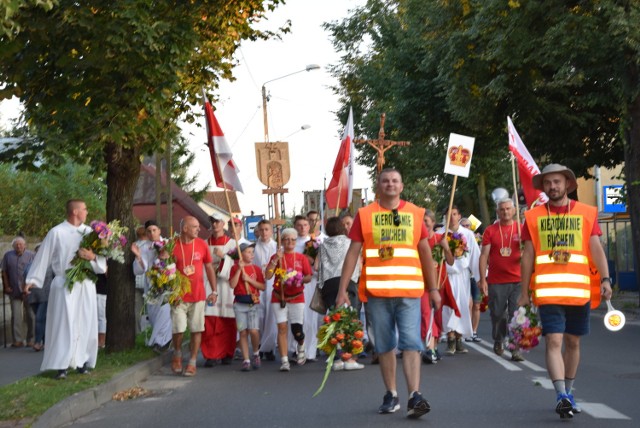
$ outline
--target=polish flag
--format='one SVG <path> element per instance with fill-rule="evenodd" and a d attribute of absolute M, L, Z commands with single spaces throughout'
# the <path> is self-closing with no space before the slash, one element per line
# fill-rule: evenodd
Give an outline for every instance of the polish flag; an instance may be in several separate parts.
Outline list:
<path fill-rule="evenodd" d="M 514 155 L 517 161 L 518 169 L 520 178 L 520 182 L 523 189 L 527 206 L 531 206 L 535 203 L 536 205 L 546 203 L 548 199 L 547 195 L 543 192 L 534 188 L 532 182 L 533 176 L 539 174 L 540 170 L 522 141 L 509 117 L 507 117 L 508 123 L 509 145 L 509 149 Z"/>
<path fill-rule="evenodd" d="M 209 100 L 205 96 L 204 103 L 207 132 L 208 145 L 210 153 L 216 187 L 224 188 L 244 193 L 238 175 L 239 170 L 232 157 L 232 153 L 227 143 L 226 139 L 216 118 Z"/>
<path fill-rule="evenodd" d="M 353 184 L 354 154 L 354 138 L 353 115 L 352 108 L 350 108 L 349 116 L 342 135 L 340 148 L 333 169 L 333 175 L 326 192 L 326 198 L 328 209 L 348 208 L 352 202 Z"/>

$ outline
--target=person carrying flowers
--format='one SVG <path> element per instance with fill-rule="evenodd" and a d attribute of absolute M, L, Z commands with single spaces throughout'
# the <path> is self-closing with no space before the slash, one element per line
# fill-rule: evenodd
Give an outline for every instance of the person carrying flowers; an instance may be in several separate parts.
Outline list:
<path fill-rule="evenodd" d="M 383 169 L 378 176 L 376 193 L 380 200 L 359 209 L 349 235 L 351 243 L 345 257 L 336 304 L 338 308 L 350 302 L 347 290 L 361 250 L 364 268 L 360 278 L 360 286 L 365 288 L 369 318 L 375 339 L 375 350 L 378 354 L 382 377 L 387 390 L 378 413 L 393 413 L 400 408 L 397 390 L 395 349 L 402 351 L 404 371 L 409 397 L 406 414 L 410 418 L 417 418 L 430 411 L 430 405 L 420 392 L 420 353 L 424 347 L 420 337 L 421 313 L 421 298 L 425 290 L 425 284 L 435 310 L 440 307 L 441 301 L 436 282 L 431 249 L 428 243 L 428 233 L 423 222 L 424 210 L 400 198 L 403 188 L 402 175 L 396 169 Z"/>
<path fill-rule="evenodd" d="M 288 345 L 287 328 L 287 322 L 291 327 L 291 331 L 297 344 L 297 365 L 303 365 L 306 361 L 305 346 L 305 336 L 303 328 L 305 301 L 304 291 L 305 285 L 311 281 L 312 275 L 311 267 L 306 256 L 295 252 L 297 233 L 295 229 L 287 228 L 281 232 L 283 246 L 272 257 L 266 269 L 265 279 L 269 280 L 275 277 L 271 301 L 273 311 L 275 315 L 278 331 L 277 343 L 281 358 L 281 364 L 280 371 L 290 371 L 290 365 L 287 354 Z"/>

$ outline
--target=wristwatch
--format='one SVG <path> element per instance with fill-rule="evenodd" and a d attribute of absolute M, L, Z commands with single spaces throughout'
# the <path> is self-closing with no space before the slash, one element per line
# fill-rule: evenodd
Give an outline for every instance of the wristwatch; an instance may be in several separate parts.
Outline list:
<path fill-rule="evenodd" d="M 602 279 L 601 277 L 601 282 L 599 283 L 603 284 L 606 280 L 607 281 L 611 284 L 612 284 L 612 278 L 608 277 L 603 277 Z"/>
<path fill-rule="evenodd" d="M 216 291 L 212 291 L 212 294 L 216 296 L 218 296 L 218 292 Z"/>

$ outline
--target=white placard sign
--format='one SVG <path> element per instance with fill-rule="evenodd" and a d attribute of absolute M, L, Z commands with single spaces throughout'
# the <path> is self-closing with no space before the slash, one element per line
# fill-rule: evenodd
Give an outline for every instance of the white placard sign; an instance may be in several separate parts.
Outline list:
<path fill-rule="evenodd" d="M 444 171 L 445 173 L 468 178 L 470 169 L 474 145 L 475 138 L 452 133 L 451 132 L 448 146 L 445 166 Z"/>

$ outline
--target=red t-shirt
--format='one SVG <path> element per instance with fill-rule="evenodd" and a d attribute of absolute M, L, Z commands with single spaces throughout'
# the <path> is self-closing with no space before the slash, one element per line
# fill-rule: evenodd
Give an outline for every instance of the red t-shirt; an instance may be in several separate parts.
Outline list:
<path fill-rule="evenodd" d="M 548 203 L 550 213 L 557 214 L 563 214 L 567 211 L 566 206 L 554 206 Z M 525 221 L 522 230 L 522 240 L 523 242 L 527 241 L 531 241 L 531 236 Z M 602 232 L 597 221 L 595 221 L 591 232 L 591 236 L 601 236 Z M 575 205 L 576 201 L 572 200 L 570 206 L 572 209 Z"/>
<path fill-rule="evenodd" d="M 489 258 L 488 262 L 489 266 L 487 280 L 488 284 L 495 284 L 516 283 L 521 281 L 521 273 L 520 260 L 521 256 L 520 247 L 520 240 L 518 232 L 518 226 L 515 221 L 510 225 L 503 226 L 498 222 L 490 225 L 486 228 L 482 238 L 482 246 L 490 245 Z M 511 249 L 510 255 L 504 257 L 505 251 L 501 251 L 502 247 Z"/>
<path fill-rule="evenodd" d="M 276 269 L 281 268 L 285 270 L 292 269 L 298 272 L 301 272 L 303 276 L 311 275 L 312 273 L 311 267 L 306 256 L 298 253 L 285 253 Z M 304 303 L 304 288 L 305 284 L 300 284 L 296 286 L 286 285 L 284 291 L 285 297 L 295 295 L 299 293 L 299 295 L 290 300 L 286 301 L 290 303 Z M 278 298 L 280 291 L 280 279 L 276 276 L 273 286 L 271 302 L 276 303 L 281 302 Z M 274 254 L 270 261 L 276 262 L 277 254 Z"/>
<path fill-rule="evenodd" d="M 359 213 L 357 213 L 355 217 L 353 222 L 352 227 L 348 236 L 352 240 L 358 242 L 364 242 L 364 237 L 362 232 L 361 223 L 359 217 Z M 423 221 L 421 221 L 422 227 L 420 236 L 419 240 L 423 239 L 428 238 L 428 231 Z M 398 209 L 401 210 L 405 205 L 407 201 L 401 200 Z"/>
<path fill-rule="evenodd" d="M 173 254 L 176 261 L 176 266 L 179 271 L 184 274 L 184 268 L 189 265 L 193 265 L 195 269 L 192 275 L 188 275 L 191 285 L 191 292 L 184 295 L 183 301 L 191 303 L 206 300 L 204 280 L 204 264 L 213 262 L 207 243 L 202 238 L 195 238 L 191 243 L 183 244 L 179 239 L 174 249 Z"/>
<path fill-rule="evenodd" d="M 262 271 L 259 266 L 255 265 L 245 265 L 244 270 L 249 277 L 257 282 L 264 284 L 265 282 L 264 277 Z M 248 295 L 246 286 L 242 275 L 240 275 L 238 282 L 236 286 L 233 291 L 235 296 Z M 233 278 L 239 269 L 237 261 L 230 269 L 230 277 Z M 253 285 L 249 284 L 250 293 L 254 295 L 259 296 L 259 290 L 254 287 Z"/>

